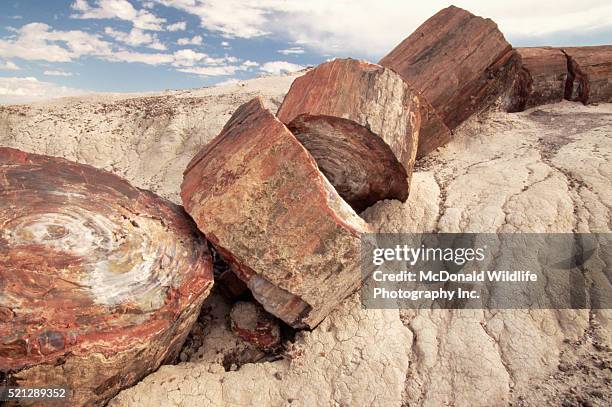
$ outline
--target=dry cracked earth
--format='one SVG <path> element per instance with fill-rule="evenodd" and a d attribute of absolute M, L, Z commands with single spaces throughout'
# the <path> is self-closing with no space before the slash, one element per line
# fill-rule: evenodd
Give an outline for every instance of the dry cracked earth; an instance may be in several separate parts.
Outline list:
<path fill-rule="evenodd" d="M 362 310 L 357 295 L 347 300 L 314 331 L 299 333 L 278 357 L 238 366 L 227 362 L 245 347 L 227 328 L 228 305 L 215 294 L 206 303 L 197 326 L 197 346 L 183 353 L 180 364 L 164 366 L 108 403 L 112 406 L 290 405 L 379 406 L 397 405 L 416 406 L 534 406 L 539 405 L 612 406 L 612 327 L 610 310 Z M 450 144 L 418 162 L 408 202 L 384 201 L 366 210 L 362 216 L 381 232 L 609 232 L 612 228 L 612 103 L 593 106 L 564 102 L 513 114 L 490 112 L 471 119 L 460 128 Z M 0 145 L 63 157 L 107 169 L 178 203 L 183 169 L 200 147 L 213 138 L 238 106 L 259 94 L 274 112 L 295 76 L 256 79 L 228 86 L 150 95 L 82 97 L 29 105 L 0 107 Z"/>

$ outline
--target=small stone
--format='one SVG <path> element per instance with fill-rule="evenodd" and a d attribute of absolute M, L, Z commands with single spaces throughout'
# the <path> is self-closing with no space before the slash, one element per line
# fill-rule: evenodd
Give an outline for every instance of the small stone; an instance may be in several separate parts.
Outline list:
<path fill-rule="evenodd" d="M 250 343 L 263 350 L 271 350 L 280 344 L 280 329 L 278 321 L 260 306 L 251 302 L 237 302 L 233 307 L 230 313 L 230 320 L 232 332 L 242 339 Z"/>

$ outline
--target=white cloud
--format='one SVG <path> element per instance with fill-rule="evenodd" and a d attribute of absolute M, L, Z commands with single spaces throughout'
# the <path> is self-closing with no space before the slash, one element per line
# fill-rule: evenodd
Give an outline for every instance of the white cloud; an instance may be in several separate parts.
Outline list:
<path fill-rule="evenodd" d="M 190 73 L 202 76 L 227 76 L 235 74 L 237 71 L 242 70 L 240 66 L 225 65 L 227 66 L 212 66 L 200 67 L 182 68 L 177 70 L 185 73 Z"/>
<path fill-rule="evenodd" d="M 382 56 L 409 34 L 424 21 L 439 10 L 451 4 L 447 1 L 435 0 L 423 2 L 388 0 L 260 0 L 256 2 L 249 0 L 155 0 L 159 3 L 185 11 L 199 17 L 201 26 L 229 37 L 249 38 L 266 35 L 279 36 L 300 44 L 305 44 L 322 52 L 339 53 L 355 53 Z M 578 2 L 571 0 L 542 0 L 535 3 L 531 0 L 515 0 L 511 2 L 503 2 L 479 0 L 456 0 L 454 4 L 469 10 L 475 14 L 491 18 L 499 24 L 501 30 L 508 36 L 533 36 L 567 30 L 581 31 L 612 27 L 612 2 L 595 0 L 585 0 Z"/>
<path fill-rule="evenodd" d="M 159 53 L 145 53 L 126 51 L 117 51 L 106 57 L 105 59 L 117 62 L 126 62 L 131 63 L 135 62 L 142 63 L 150 65 L 157 65 L 173 63 L 174 59 L 173 55 L 169 54 Z"/>
<path fill-rule="evenodd" d="M 289 73 L 301 70 L 305 68 L 304 66 L 292 63 L 285 61 L 273 61 L 264 63 L 260 68 L 260 71 L 271 74 L 278 75 L 286 73 Z"/>
<path fill-rule="evenodd" d="M 242 63 L 243 66 L 248 68 L 252 67 L 256 67 L 259 66 L 259 63 L 249 60 L 247 60 Z"/>
<path fill-rule="evenodd" d="M 177 44 L 180 45 L 201 45 L 203 40 L 202 36 L 198 35 L 195 36 L 191 38 L 182 38 L 178 39 Z"/>
<path fill-rule="evenodd" d="M 183 22 L 179 22 L 171 24 L 166 26 L 166 30 L 171 32 L 182 31 L 186 30 L 186 22 L 182 21 Z"/>
<path fill-rule="evenodd" d="M 74 75 L 70 72 L 63 71 L 59 70 L 46 70 L 42 73 L 45 75 L 50 76 L 62 76 L 69 77 L 67 76 L 72 76 Z"/>
<path fill-rule="evenodd" d="M 71 17 L 83 19 L 118 19 L 128 21 L 132 23 L 137 28 L 145 30 L 163 30 L 162 25 L 167 20 L 156 16 L 149 11 L 142 9 L 138 10 L 127 0 L 96 0 L 92 7 L 87 0 L 77 0 L 71 5 L 75 12 Z"/>
<path fill-rule="evenodd" d="M 207 66 L 184 67 L 177 70 L 181 72 L 190 73 L 202 76 L 226 76 L 233 75 L 240 71 L 246 71 L 250 70 L 254 67 L 259 65 L 258 63 L 250 60 L 245 61 L 240 64 L 235 64 L 238 59 L 231 57 L 226 57 L 224 58 L 219 58 L 215 59 L 215 62 Z"/>
<path fill-rule="evenodd" d="M 303 48 L 299 47 L 291 47 L 286 49 L 280 50 L 278 50 L 278 53 L 285 55 L 298 54 L 302 54 L 305 52 Z"/>
<path fill-rule="evenodd" d="M 225 41 L 222 41 L 220 44 L 221 46 L 226 48 L 229 47 L 230 47 L 230 46 L 229 42 Z"/>
<path fill-rule="evenodd" d="M 0 39 L 0 55 L 7 58 L 16 57 L 28 60 L 42 60 L 52 62 L 67 62 L 85 55 L 95 55 L 99 56 L 111 54 L 112 50 L 111 44 L 98 38 L 98 36 L 78 30 L 66 31 L 53 31 L 48 25 L 41 23 L 30 23 L 16 30 L 16 35 L 7 39 Z"/>
<path fill-rule="evenodd" d="M 0 103 L 25 103 L 33 101 L 60 97 L 71 96 L 87 93 L 87 91 L 61 86 L 48 82 L 40 81 L 36 78 L 32 77 L 0 77 Z"/>
<path fill-rule="evenodd" d="M 3 62 L 0 61 L 0 70 L 20 70 L 20 69 L 15 63 L 11 61 L 7 61 Z"/>
<path fill-rule="evenodd" d="M 116 40 L 133 47 L 143 46 L 157 50 L 167 50 L 166 46 L 161 42 L 155 34 L 147 33 L 138 28 L 134 28 L 128 33 L 116 30 L 111 27 L 105 27 L 105 33 Z"/>
<path fill-rule="evenodd" d="M 0 39 L 0 56 L 7 58 L 17 57 L 28 60 L 41 60 L 51 62 L 67 62 L 75 60 L 83 56 L 93 56 L 101 59 L 118 62 L 139 62 L 152 65 L 169 64 L 176 60 L 172 54 L 158 53 L 147 53 L 133 52 L 115 48 L 112 43 L 102 40 L 96 35 L 77 30 L 69 31 L 59 31 L 53 30 L 48 25 L 40 23 L 31 23 L 20 28 L 13 37 L 6 39 Z M 125 35 L 124 40 L 138 43 L 141 39 L 137 36 L 119 32 L 111 29 L 111 33 L 115 35 Z M 146 46 L 157 47 L 154 40 Z"/>

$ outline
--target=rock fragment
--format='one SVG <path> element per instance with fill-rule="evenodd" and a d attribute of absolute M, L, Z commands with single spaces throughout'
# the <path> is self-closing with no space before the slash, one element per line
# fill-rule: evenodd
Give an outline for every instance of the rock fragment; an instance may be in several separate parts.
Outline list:
<path fill-rule="evenodd" d="M 568 78 L 565 90 L 565 98 L 574 101 L 579 101 L 585 104 L 601 102 L 612 102 L 612 45 L 599 46 L 567 47 L 562 49 L 567 56 L 569 69 Z"/>
<path fill-rule="evenodd" d="M 447 128 L 451 131 L 472 115 L 492 105 L 499 96 L 506 92 L 511 83 L 518 68 L 518 57 L 516 53 L 492 20 L 479 17 L 455 6 L 450 6 L 437 13 L 425 22 L 388 54 L 380 60 L 379 64 L 389 68 L 401 75 L 408 84 L 422 94 L 431 104 Z M 439 130 L 421 134 L 420 141 L 424 146 L 420 151 L 420 155 L 424 155 L 448 141 L 450 135 L 442 126 L 435 126 Z"/>
<path fill-rule="evenodd" d="M 241 301 L 234 304 L 230 313 L 230 323 L 232 332 L 242 339 L 254 345 L 258 348 L 265 351 L 270 350 L 279 345 L 281 340 L 280 329 L 278 321 L 264 310 L 261 306 L 257 305 L 252 302 Z"/>
<path fill-rule="evenodd" d="M 115 175 L 84 165 L 57 158 L 27 153 L 14 149 L 0 148 L 0 309 L 4 317 L 0 318 L 0 371 L 6 375 L 9 384 L 24 387 L 64 386 L 70 388 L 70 405 L 103 404 L 125 387 L 129 387 L 163 363 L 175 359 L 212 285 L 212 264 L 205 240 L 181 208 L 147 191 L 137 189 Z"/>
<path fill-rule="evenodd" d="M 565 93 L 566 82 L 568 74 L 568 65 L 566 56 L 560 49 L 548 47 L 528 47 L 515 49 L 520 57 L 520 69 L 510 90 L 506 103 L 506 112 L 517 112 L 540 105 L 559 102 L 563 100 Z"/>
<path fill-rule="evenodd" d="M 256 98 L 243 105 L 237 110 L 219 135 L 201 150 L 192 160 L 185 171 L 181 191 L 183 203 L 200 228 L 228 262 L 232 264 L 232 269 L 247 285 L 257 301 L 269 312 L 296 328 L 314 327 L 341 301 L 357 289 L 362 281 L 359 265 L 360 253 L 360 234 L 370 230 L 367 225 L 337 193 L 318 168 L 315 160 L 283 124 L 264 108 L 260 99 Z"/>
<path fill-rule="evenodd" d="M 420 125 L 420 104 L 416 93 L 407 86 L 399 75 L 378 65 L 352 59 L 337 59 L 320 65 L 294 81 L 278 112 L 278 118 L 284 122 L 315 159 L 319 167 L 339 193 L 355 210 L 360 211 L 383 199 L 407 200 L 409 190 L 409 184 L 415 159 Z"/>

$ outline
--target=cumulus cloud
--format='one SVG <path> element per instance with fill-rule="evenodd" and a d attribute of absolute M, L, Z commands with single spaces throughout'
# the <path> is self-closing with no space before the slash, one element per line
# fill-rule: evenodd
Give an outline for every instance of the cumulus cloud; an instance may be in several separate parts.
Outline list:
<path fill-rule="evenodd" d="M 278 53 L 285 55 L 298 54 L 302 54 L 306 51 L 303 48 L 299 47 L 291 47 L 286 49 L 280 50 L 278 50 Z"/>
<path fill-rule="evenodd" d="M 292 63 L 285 61 L 273 61 L 264 63 L 260 68 L 260 71 L 270 74 L 278 75 L 283 74 L 294 72 L 301 70 L 306 68 L 304 66 Z"/>
<path fill-rule="evenodd" d="M 50 76 L 65 76 L 63 77 L 73 76 L 73 73 L 59 70 L 46 70 L 42 73 L 45 75 Z"/>
<path fill-rule="evenodd" d="M 38 60 L 52 62 L 68 62 L 76 60 L 83 56 L 92 56 L 104 60 L 117 62 L 142 63 L 152 65 L 171 64 L 175 66 L 193 66 L 197 63 L 204 65 L 232 64 L 238 61 L 236 57 L 227 56 L 217 58 L 188 49 L 179 50 L 174 53 L 150 53 L 138 52 L 119 48 L 112 43 L 102 39 L 97 35 L 77 30 L 67 31 L 58 31 L 43 23 L 30 23 L 15 31 L 14 35 L 5 39 L 0 39 L 0 57 L 7 58 L 17 57 L 28 60 Z M 105 33 L 118 41 L 133 46 L 146 46 L 154 49 L 165 50 L 165 46 L 157 41 L 157 37 L 138 29 L 134 29 L 128 33 L 120 31 L 107 27 Z"/>
<path fill-rule="evenodd" d="M 166 26 L 166 30 L 171 32 L 182 31 L 186 30 L 186 22 L 182 21 L 183 22 L 179 22 L 171 24 Z"/>
<path fill-rule="evenodd" d="M 116 19 L 128 21 L 132 23 L 137 28 L 145 30 L 162 30 L 166 19 L 155 16 L 153 13 L 144 9 L 137 10 L 128 0 L 99 0 L 95 1 L 93 6 L 89 4 L 88 0 L 76 0 L 72 5 L 72 9 L 76 11 L 71 17 L 83 19 Z"/>
<path fill-rule="evenodd" d="M 203 41 L 203 40 L 202 36 L 198 35 L 195 36 L 191 38 L 182 38 L 178 39 L 177 44 L 180 45 L 201 45 Z"/>
<path fill-rule="evenodd" d="M 259 65 L 258 63 L 248 60 L 238 64 L 235 62 L 239 62 L 234 58 L 231 57 L 227 58 L 223 58 L 217 59 L 217 64 L 214 63 L 207 66 L 200 66 L 188 67 L 177 69 L 181 72 L 194 74 L 202 76 L 228 76 L 236 74 L 237 72 L 250 70 L 254 67 Z"/>
<path fill-rule="evenodd" d="M 5 62 L 0 61 L 0 70 L 18 70 L 20 69 L 14 62 L 10 61 L 3 61 Z"/>
<path fill-rule="evenodd" d="M 88 92 L 84 90 L 71 88 L 47 82 L 41 81 L 34 77 L 0 77 L 0 103 L 25 103 L 33 101 L 60 97 L 80 95 Z"/>
<path fill-rule="evenodd" d="M 155 65 L 168 64 L 173 62 L 174 58 L 172 54 L 158 53 L 146 53 L 127 51 L 117 51 L 109 55 L 104 58 L 111 61 L 119 62 L 138 63 L 142 63 L 150 65 Z"/>
<path fill-rule="evenodd" d="M 396 0 L 309 0 L 260 0 L 256 2 L 248 0 L 155 0 L 159 3 L 185 11 L 198 17 L 202 27 L 228 37 L 250 38 L 268 35 L 280 36 L 299 44 L 305 44 L 322 52 L 382 56 L 435 12 L 449 5 L 448 1 L 434 0 L 426 2 L 400 2 Z M 498 23 L 501 29 L 510 39 L 517 37 L 541 36 L 547 33 L 571 30 L 575 31 L 594 30 L 612 26 L 612 3 L 598 0 L 585 0 L 578 2 L 567 0 L 543 0 L 536 3 L 530 0 L 516 0 L 512 2 L 499 2 L 479 0 L 459 0 L 452 3 L 476 14 L 492 18 Z"/>
<path fill-rule="evenodd" d="M 155 34 L 148 33 L 138 28 L 134 28 L 129 32 L 130 33 L 116 30 L 111 27 L 105 27 L 105 33 L 117 41 L 133 47 L 143 46 L 157 50 L 166 50 L 167 48 L 158 38 Z"/>
<path fill-rule="evenodd" d="M 46 24 L 40 23 L 31 23 L 21 27 L 12 38 L 0 39 L 0 55 L 7 58 L 16 57 L 28 60 L 41 60 L 53 62 L 67 62 L 85 55 L 109 55 L 112 50 L 111 44 L 102 40 L 96 35 L 77 30 L 65 31 L 56 31 Z"/>

